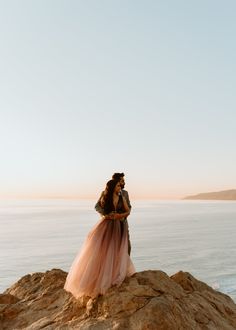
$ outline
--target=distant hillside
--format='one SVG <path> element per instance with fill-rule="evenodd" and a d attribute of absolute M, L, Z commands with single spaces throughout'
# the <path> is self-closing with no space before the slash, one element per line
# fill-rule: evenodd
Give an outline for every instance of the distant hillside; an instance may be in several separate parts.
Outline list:
<path fill-rule="evenodd" d="M 236 189 L 231 189 L 233 190 L 228 190 L 216 192 L 202 193 L 195 195 L 191 196 L 187 196 L 182 199 L 193 200 L 236 200 Z"/>

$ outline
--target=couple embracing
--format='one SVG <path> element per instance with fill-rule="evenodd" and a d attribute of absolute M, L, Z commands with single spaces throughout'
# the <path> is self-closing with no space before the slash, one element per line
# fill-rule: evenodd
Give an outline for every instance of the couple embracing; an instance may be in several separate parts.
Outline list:
<path fill-rule="evenodd" d="M 107 182 L 106 186 L 94 208 L 102 215 L 100 220 L 89 233 L 84 243 L 80 252 L 73 262 L 67 277 L 64 289 L 72 293 L 77 298 L 83 296 L 95 297 L 106 292 L 108 288 L 114 285 L 120 285 L 126 277 L 135 273 L 135 269 L 130 257 L 131 246 L 129 236 L 127 217 L 129 216 L 131 209 L 128 192 L 124 188 L 125 184 L 124 177 L 124 173 L 114 173 L 111 180 Z"/>

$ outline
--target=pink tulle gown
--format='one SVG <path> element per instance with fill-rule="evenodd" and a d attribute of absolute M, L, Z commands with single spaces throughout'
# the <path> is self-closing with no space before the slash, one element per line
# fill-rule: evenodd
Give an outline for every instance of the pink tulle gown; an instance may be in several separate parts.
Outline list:
<path fill-rule="evenodd" d="M 84 243 L 80 252 L 75 259 L 68 274 L 64 288 L 65 290 L 70 292 L 77 298 L 83 296 L 89 296 L 94 298 L 100 294 L 104 294 L 108 288 L 114 285 L 120 285 L 127 276 L 130 276 L 135 273 L 135 269 L 131 260 L 128 254 L 128 226 L 127 221 L 109 220 L 102 218 L 89 233 Z"/>

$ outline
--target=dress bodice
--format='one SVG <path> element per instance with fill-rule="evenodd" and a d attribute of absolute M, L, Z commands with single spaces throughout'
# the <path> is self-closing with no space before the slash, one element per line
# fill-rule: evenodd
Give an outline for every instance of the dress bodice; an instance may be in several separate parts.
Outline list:
<path fill-rule="evenodd" d="M 114 211 L 118 213 L 123 213 L 127 210 L 125 210 L 122 196 L 119 196 L 118 202 L 116 208 L 114 206 Z"/>

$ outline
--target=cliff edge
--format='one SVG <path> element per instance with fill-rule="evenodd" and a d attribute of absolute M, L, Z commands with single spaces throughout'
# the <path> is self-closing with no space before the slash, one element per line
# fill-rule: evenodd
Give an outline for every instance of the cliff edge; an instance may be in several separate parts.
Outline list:
<path fill-rule="evenodd" d="M 111 329 L 128 330 L 160 329 L 167 330 L 184 329 L 189 330 L 208 329 L 231 330 L 236 329 L 236 305 L 230 297 L 214 290 L 204 283 L 194 278 L 191 274 L 181 271 L 170 277 L 166 273 L 156 270 L 140 271 L 124 281 L 120 287 L 111 287 L 106 294 L 95 299 L 83 298 L 76 300 L 71 294 L 66 292 L 63 288 L 67 273 L 59 269 L 53 269 L 44 273 L 37 273 L 26 275 L 0 295 L 0 329 L 26 329 L 31 330 L 42 329 L 46 330 L 57 329 L 61 330 L 68 329 L 93 329 L 100 330 Z"/>

